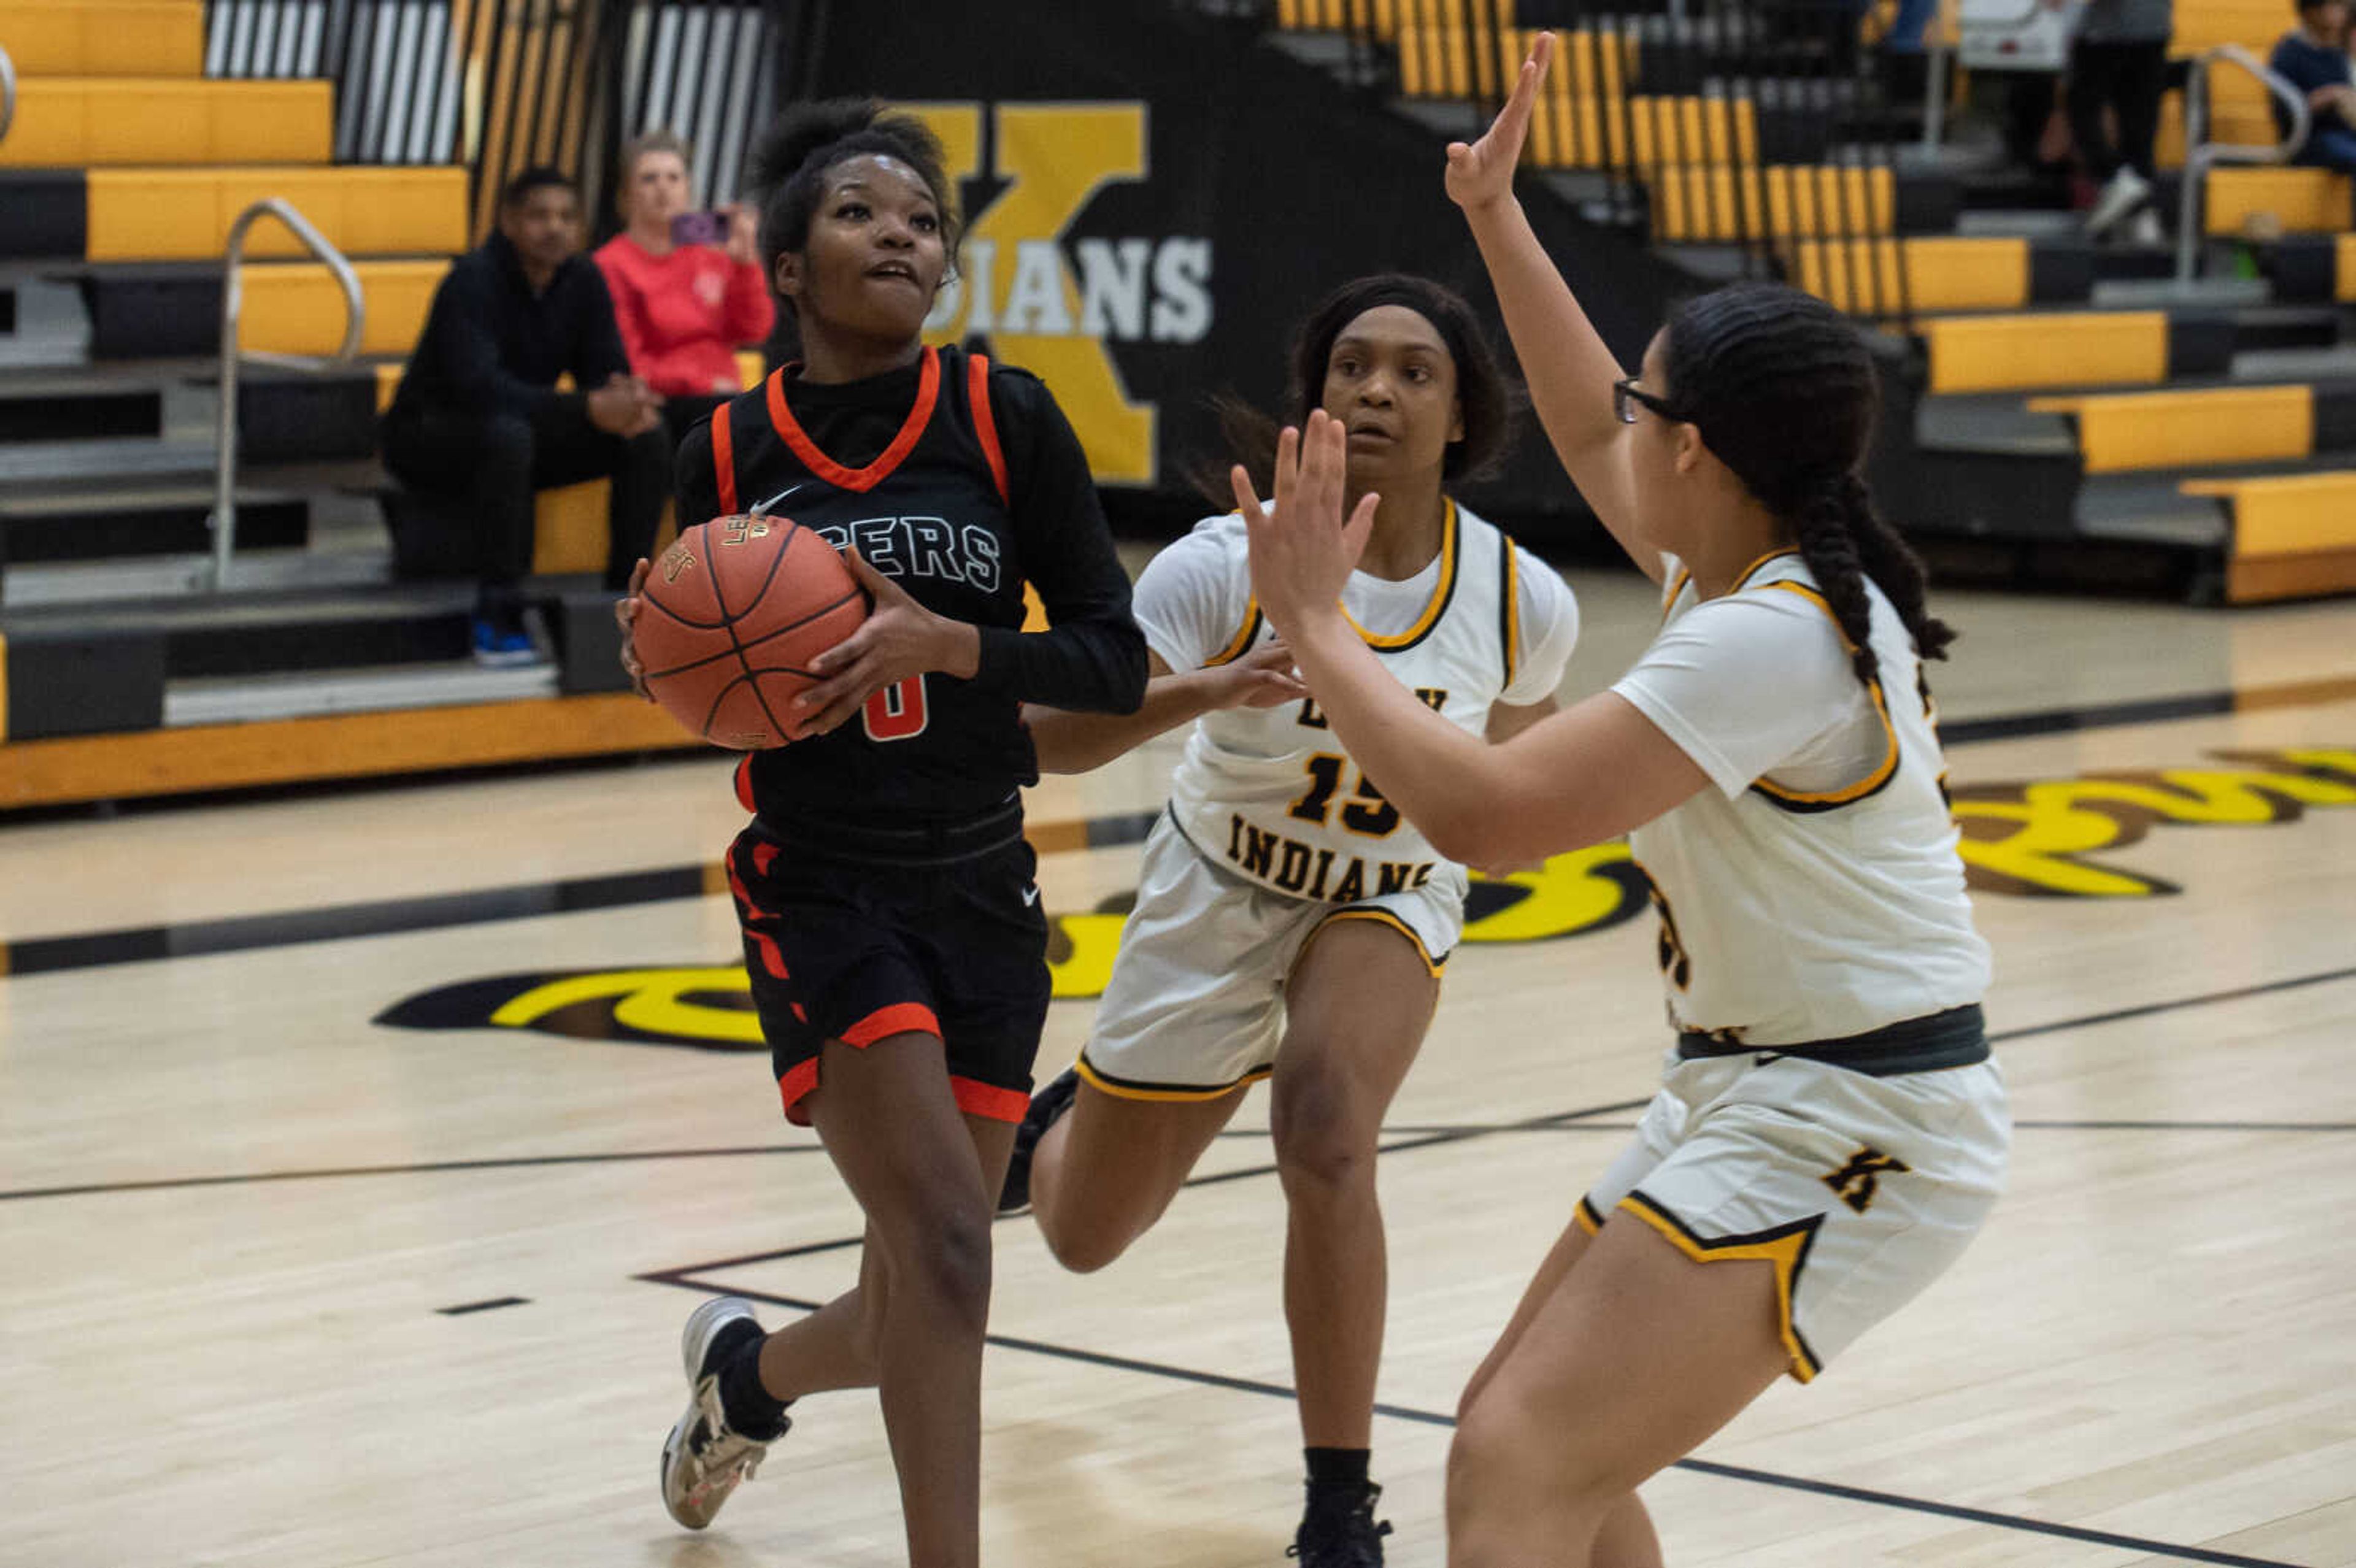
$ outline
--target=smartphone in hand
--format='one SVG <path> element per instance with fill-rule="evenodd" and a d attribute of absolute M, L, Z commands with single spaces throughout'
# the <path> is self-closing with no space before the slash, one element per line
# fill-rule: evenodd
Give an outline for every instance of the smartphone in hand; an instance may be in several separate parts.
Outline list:
<path fill-rule="evenodd" d="M 705 245 L 718 247 L 726 244 L 729 232 L 729 216 L 724 210 L 690 211 L 677 215 L 671 219 L 671 236 L 674 245 Z"/>

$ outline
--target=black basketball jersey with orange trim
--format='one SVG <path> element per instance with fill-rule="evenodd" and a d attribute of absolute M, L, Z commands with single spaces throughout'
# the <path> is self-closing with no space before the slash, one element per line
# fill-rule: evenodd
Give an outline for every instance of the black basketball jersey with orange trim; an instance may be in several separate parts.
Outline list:
<path fill-rule="evenodd" d="M 857 382 L 819 386 L 782 370 L 723 407 L 682 443 L 678 474 L 681 520 L 756 510 L 808 527 L 838 548 L 850 546 L 931 612 L 982 627 L 980 666 L 972 680 L 933 672 L 877 692 L 861 714 L 831 732 L 752 755 L 738 776 L 748 806 L 773 822 L 812 826 L 828 819 L 893 825 L 958 820 L 1001 807 L 1037 777 L 1036 759 L 1019 714 L 1023 700 L 1125 711 L 1142 699 L 1143 642 L 1129 614 L 1129 590 L 1073 434 L 1041 382 L 954 348 L 926 349 L 913 366 Z M 1024 581 L 1037 586 L 1053 629 L 1023 635 Z"/>

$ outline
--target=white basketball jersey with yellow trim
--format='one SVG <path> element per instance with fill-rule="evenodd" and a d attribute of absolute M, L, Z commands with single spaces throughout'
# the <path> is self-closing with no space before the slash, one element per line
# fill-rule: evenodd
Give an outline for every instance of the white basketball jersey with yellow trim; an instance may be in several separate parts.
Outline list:
<path fill-rule="evenodd" d="M 1441 858 L 1350 759 L 1312 699 L 1267 709 L 1215 710 L 1197 721 L 1172 780 L 1170 807 L 1173 819 L 1197 850 L 1218 866 L 1272 891 L 1308 900 L 1345 903 L 1441 880 L 1464 880 L 1462 867 Z M 1514 549 L 1500 530 L 1450 502 L 1435 586 L 1419 613 L 1404 626 L 1368 625 L 1367 602 L 1381 585 L 1355 573 L 1342 603 L 1391 675 L 1445 717 L 1474 735 L 1484 734 L 1491 706 L 1511 682 L 1519 634 Z M 1235 635 L 1210 663 L 1225 663 L 1273 638 L 1254 600 Z M 1203 527 L 1233 530 L 1232 547 L 1240 569 L 1246 548 L 1241 520 L 1234 517 Z"/>
<path fill-rule="evenodd" d="M 1843 728 L 1864 744 L 1850 747 L 1837 777 L 1775 766 L 1749 782 L 1715 775 L 1717 783 L 1631 835 L 1631 849 L 1652 881 L 1661 923 L 1659 953 L 1673 1024 L 1760 1047 L 1837 1039 L 1981 1000 L 1990 977 L 1989 948 L 1974 928 L 1929 695 L 1912 638 L 1889 600 L 1869 581 L 1871 644 L 1879 664 L 1868 710 L 1858 709 L 1844 637 L 1838 661 L 1817 657 L 1808 678 L 1848 683 L 1838 691 L 1790 690 L 1792 704 L 1831 701 L 1870 715 Z M 1716 756 L 1708 730 L 1716 721 L 1732 751 L 1742 716 L 1709 710 L 1707 692 L 1690 697 L 1688 712 L 1668 713 L 1644 699 L 1643 660 L 1616 688 L 1688 751 Z M 1840 633 L 1805 563 L 1794 552 L 1755 564 L 1734 595 L 1789 595 L 1833 630 Z M 1697 607 L 1690 581 L 1673 583 L 1664 633 Z"/>

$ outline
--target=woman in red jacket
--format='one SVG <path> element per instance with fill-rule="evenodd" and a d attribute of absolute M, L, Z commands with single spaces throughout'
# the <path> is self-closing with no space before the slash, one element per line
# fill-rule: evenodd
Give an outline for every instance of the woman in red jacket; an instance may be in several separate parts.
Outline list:
<path fill-rule="evenodd" d="M 686 144 L 669 132 L 656 132 L 633 141 L 624 150 L 620 205 L 626 228 L 594 253 L 613 299 L 616 323 L 634 373 L 666 400 L 665 414 L 675 441 L 742 388 L 734 355 L 738 347 L 764 341 L 774 325 L 774 302 L 757 256 L 757 215 L 742 204 L 730 208 L 724 245 L 675 242 L 674 219 L 686 214 L 691 198 Z"/>

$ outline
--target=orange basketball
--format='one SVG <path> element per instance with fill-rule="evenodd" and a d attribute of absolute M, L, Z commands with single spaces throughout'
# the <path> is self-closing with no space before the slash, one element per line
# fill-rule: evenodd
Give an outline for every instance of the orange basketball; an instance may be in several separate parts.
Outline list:
<path fill-rule="evenodd" d="M 818 682 L 809 663 L 858 629 L 869 612 L 865 595 L 834 549 L 814 532 L 781 517 L 727 516 L 689 528 L 655 564 L 643 589 L 644 607 L 634 625 L 633 641 L 649 695 L 687 729 L 716 745 L 742 752 L 772 748 L 796 738 L 800 720 L 789 705 L 793 698 Z"/>

